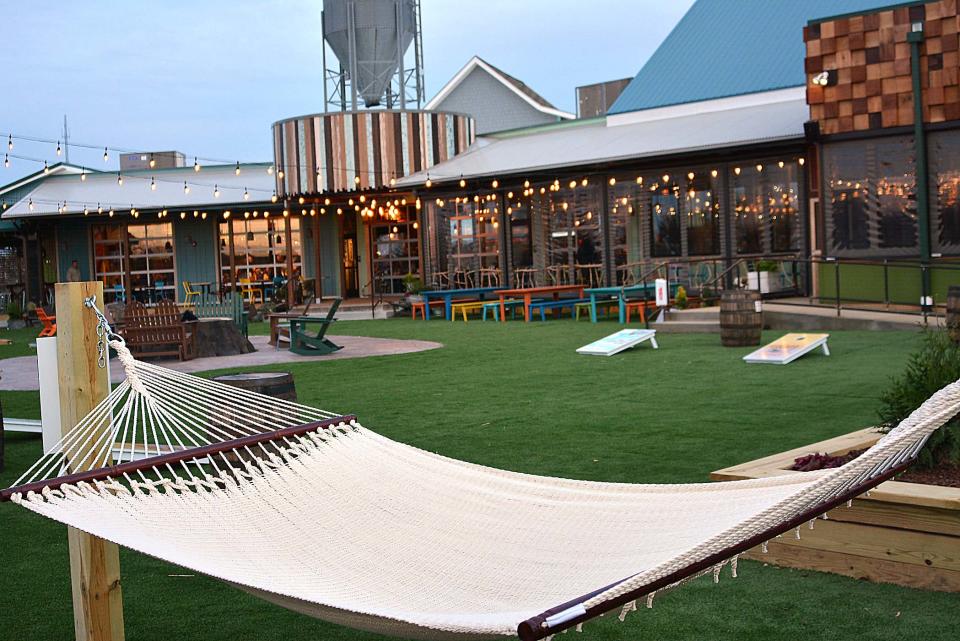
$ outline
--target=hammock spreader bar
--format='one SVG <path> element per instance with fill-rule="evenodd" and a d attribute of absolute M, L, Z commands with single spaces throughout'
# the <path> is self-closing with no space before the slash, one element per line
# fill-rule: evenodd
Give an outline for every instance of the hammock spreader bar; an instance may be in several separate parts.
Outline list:
<path fill-rule="evenodd" d="M 912 455 L 901 461 L 896 466 L 863 481 L 837 497 L 807 510 L 795 517 L 776 526 L 676 571 L 659 579 L 589 608 L 584 607 L 583 603 L 630 578 L 626 578 L 549 609 L 518 624 L 517 635 L 523 641 L 537 641 L 576 626 L 616 608 L 687 579 L 717 564 L 798 527 L 865 493 L 902 472 L 916 459 L 917 448 L 912 448 Z"/>
<path fill-rule="evenodd" d="M 163 465 L 200 459 L 215 454 L 237 450 L 255 445 L 326 429 L 358 420 L 355 415 L 344 415 L 327 419 L 246 436 L 211 444 L 148 457 L 138 460 L 28 483 L 0 490 L 0 502 L 9 501 L 14 494 L 26 495 L 30 492 L 38 492 L 45 489 L 54 490 L 64 485 L 101 480 L 135 472 L 159 467 Z"/>

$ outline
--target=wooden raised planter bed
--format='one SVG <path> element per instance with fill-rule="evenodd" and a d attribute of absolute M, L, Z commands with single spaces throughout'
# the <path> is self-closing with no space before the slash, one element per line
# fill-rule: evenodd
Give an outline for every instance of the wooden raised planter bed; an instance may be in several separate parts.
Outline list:
<path fill-rule="evenodd" d="M 894 481 L 887 481 L 871 491 L 870 496 L 856 499 L 850 508 L 842 507 L 829 511 L 827 520 L 818 520 L 813 531 L 803 526 L 800 541 L 790 533 L 770 542 L 765 555 L 759 547 L 749 551 L 745 557 L 781 566 L 830 572 L 868 580 L 939 591 L 960 592 L 960 489 Z M 871 446 L 883 435 L 871 428 L 713 472 L 712 480 L 732 480 L 767 477 L 795 472 L 788 470 L 796 458 L 816 452 L 838 455 Z"/>

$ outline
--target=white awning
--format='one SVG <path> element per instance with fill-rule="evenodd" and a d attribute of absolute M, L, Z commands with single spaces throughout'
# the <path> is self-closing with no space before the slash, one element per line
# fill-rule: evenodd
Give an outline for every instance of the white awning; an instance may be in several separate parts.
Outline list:
<path fill-rule="evenodd" d="M 767 103 L 754 99 L 750 102 L 732 101 L 716 105 L 713 110 L 696 113 L 696 105 L 684 105 L 657 111 L 656 117 L 618 124 L 621 120 L 593 120 L 557 124 L 527 133 L 480 138 L 465 152 L 450 160 L 397 181 L 399 187 L 421 186 L 428 176 L 435 183 L 462 178 L 500 177 L 520 173 L 672 155 L 779 141 L 803 140 L 803 124 L 808 118 L 808 108 L 801 93 L 794 92 Z"/>
<path fill-rule="evenodd" d="M 270 201 L 274 193 L 276 176 L 267 171 L 273 163 L 248 163 L 240 165 L 240 175 L 236 174 L 236 165 L 205 166 L 197 173 L 192 166 L 170 169 L 141 170 L 122 172 L 123 184 L 118 183 L 118 172 L 86 172 L 82 179 L 80 174 L 52 175 L 38 182 L 35 187 L 16 202 L 6 202 L 7 207 L 2 214 L 3 219 L 44 217 L 61 215 L 60 208 L 66 203 L 64 214 L 81 214 L 86 206 L 94 212 L 99 204 L 106 210 L 128 211 L 132 206 L 138 209 L 196 209 L 221 207 L 228 203 L 247 204 Z M 184 190 L 184 182 L 189 187 L 189 191 Z"/>

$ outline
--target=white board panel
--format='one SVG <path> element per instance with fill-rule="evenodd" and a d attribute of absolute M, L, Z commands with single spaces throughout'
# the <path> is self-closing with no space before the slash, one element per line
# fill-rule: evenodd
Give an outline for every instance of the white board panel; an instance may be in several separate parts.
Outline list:
<path fill-rule="evenodd" d="M 743 360 L 749 363 L 760 363 L 785 365 L 820 347 L 825 355 L 829 356 L 829 349 L 827 345 L 829 334 L 812 334 L 790 333 L 743 357 Z"/>
<path fill-rule="evenodd" d="M 656 330 L 642 329 L 624 329 L 577 349 L 577 353 L 591 355 L 597 355 L 610 356 L 635 346 L 649 339 L 654 349 L 659 348 L 655 338 Z"/>

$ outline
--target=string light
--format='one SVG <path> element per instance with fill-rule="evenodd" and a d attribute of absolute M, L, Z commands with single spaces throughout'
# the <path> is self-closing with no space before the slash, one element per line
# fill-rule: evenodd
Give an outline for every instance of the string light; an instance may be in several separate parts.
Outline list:
<path fill-rule="evenodd" d="M 57 141 L 56 154 L 58 157 L 62 155 L 62 150 L 60 145 L 60 141 L 59 140 Z"/>
<path fill-rule="evenodd" d="M 278 196 L 276 192 L 277 191 L 274 191 L 271 197 L 271 202 L 276 203 L 278 200 Z"/>
<path fill-rule="evenodd" d="M 239 176 L 241 172 L 241 169 L 239 161 L 237 161 L 235 169 L 235 175 L 237 175 Z"/>
<path fill-rule="evenodd" d="M 274 167 L 273 165 L 269 165 L 266 171 L 268 175 L 273 175 L 274 171 Z"/>
<path fill-rule="evenodd" d="M 81 169 L 80 180 L 85 182 L 87 175 L 84 169 Z"/>
<path fill-rule="evenodd" d="M 763 168 L 763 165 L 761 164 L 757 164 L 756 167 L 757 172 L 762 172 Z"/>
<path fill-rule="evenodd" d="M 7 168 L 11 167 L 10 166 L 9 154 L 5 154 L 4 166 Z"/>
<path fill-rule="evenodd" d="M 151 177 L 151 181 L 150 188 L 152 191 L 156 191 L 157 187 L 154 177 Z"/>
<path fill-rule="evenodd" d="M 195 172 L 199 172 L 201 169 L 201 167 L 198 161 L 198 157 L 195 157 L 195 161 L 193 167 L 193 168 Z"/>
<path fill-rule="evenodd" d="M 8 134 L 8 151 L 12 151 L 14 149 L 14 145 L 12 135 L 11 133 L 9 136 Z"/>
<path fill-rule="evenodd" d="M 466 182 L 463 178 L 462 175 L 459 181 L 459 186 L 462 188 L 466 186 Z"/>
<path fill-rule="evenodd" d="M 98 202 L 97 206 L 97 210 L 98 214 L 102 214 L 103 213 L 103 209 L 100 203 Z"/>
<path fill-rule="evenodd" d="M 713 169 L 712 171 L 711 169 L 711 175 L 714 179 L 715 178 L 718 176 L 718 171 L 717 169 Z"/>
<path fill-rule="evenodd" d="M 118 186 L 122 186 L 123 184 L 123 175 L 118 172 L 117 176 L 117 180 Z"/>
<path fill-rule="evenodd" d="M 797 159 L 800 166 L 803 166 L 805 162 L 805 158 L 801 157 Z"/>
<path fill-rule="evenodd" d="M 740 175 L 741 171 L 741 168 L 739 167 L 735 167 L 734 170 L 735 175 Z"/>
<path fill-rule="evenodd" d="M 491 184 L 493 189 L 497 189 L 499 186 L 499 181 L 496 179 L 494 179 Z"/>
<path fill-rule="evenodd" d="M 215 184 L 214 193 L 215 194 L 213 194 L 215 198 L 219 198 L 220 194 L 220 192 L 217 184 Z"/>
<path fill-rule="evenodd" d="M 614 186 L 616 183 L 616 179 L 615 177 L 611 177 L 608 181 L 608 183 L 610 186 Z"/>
<path fill-rule="evenodd" d="M 149 160 L 149 167 L 151 168 L 155 168 L 156 166 L 156 161 L 152 153 Z"/>
<path fill-rule="evenodd" d="M 185 181 L 184 180 L 184 185 L 183 190 L 184 188 L 184 194 L 189 194 L 190 192 L 190 188 L 187 182 Z"/>
<path fill-rule="evenodd" d="M 103 160 L 105 163 L 109 161 L 109 155 L 108 150 L 105 146 L 103 156 Z"/>
<path fill-rule="evenodd" d="M 49 172 L 49 167 L 47 162 L 45 159 L 44 164 L 43 173 L 46 174 L 50 173 Z"/>

